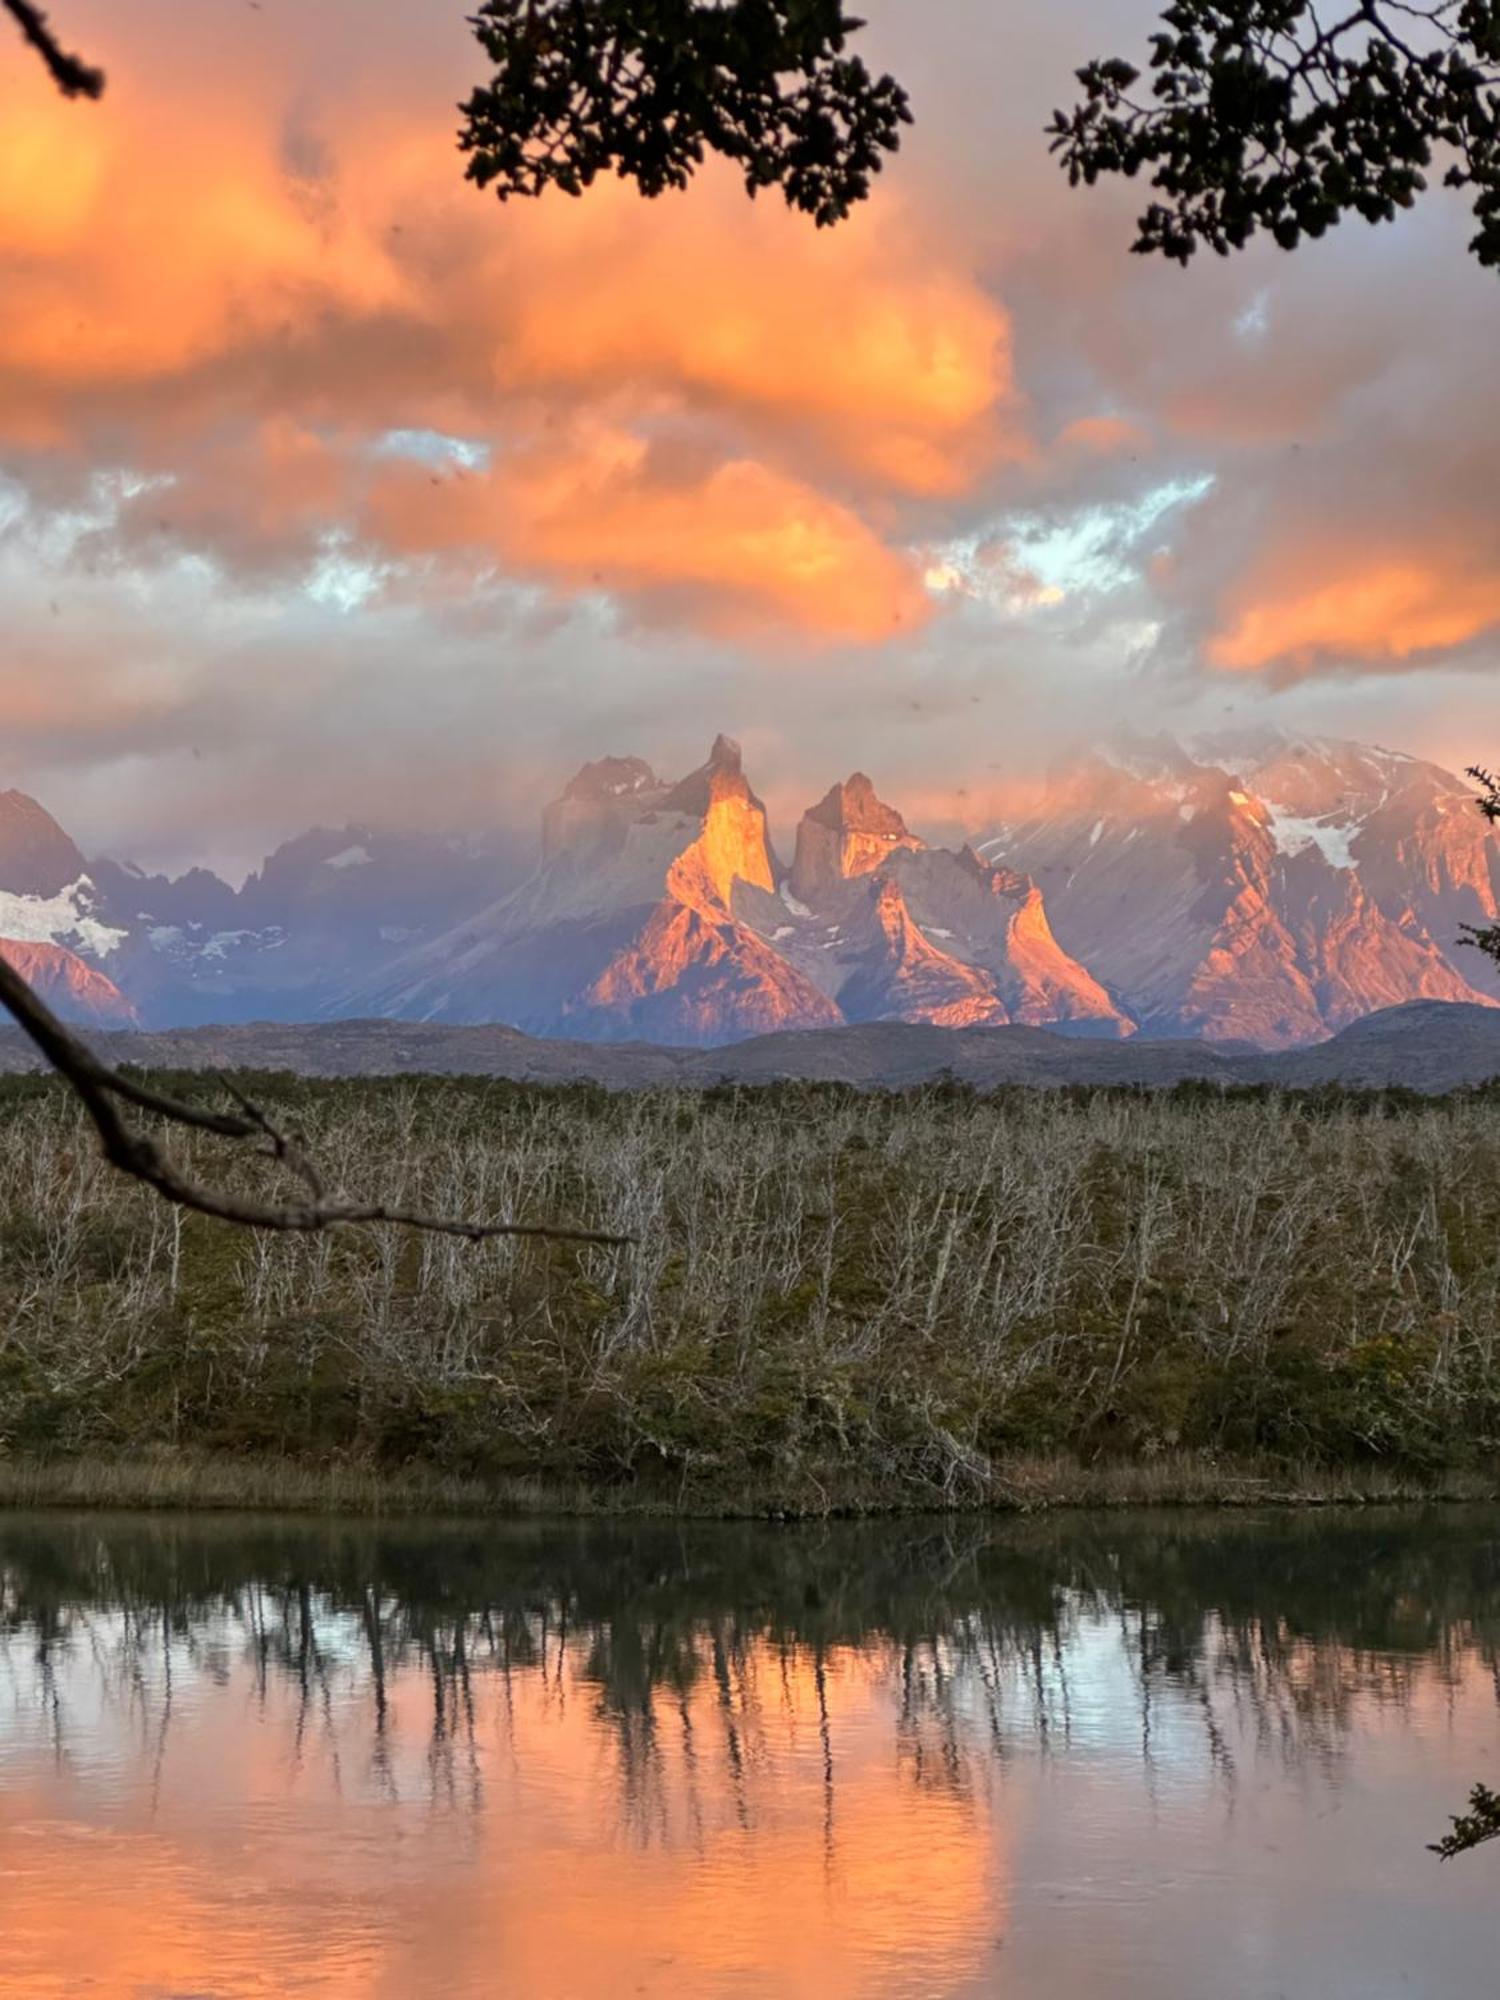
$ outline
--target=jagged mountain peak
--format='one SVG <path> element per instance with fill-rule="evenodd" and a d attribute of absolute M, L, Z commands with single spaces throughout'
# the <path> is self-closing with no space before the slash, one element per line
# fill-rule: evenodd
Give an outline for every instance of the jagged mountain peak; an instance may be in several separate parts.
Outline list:
<path fill-rule="evenodd" d="M 619 846 L 626 837 L 628 827 L 652 807 L 664 802 L 666 788 L 649 765 L 638 757 L 608 757 L 584 765 L 542 813 L 543 862 L 570 851 L 582 857 Z"/>
<path fill-rule="evenodd" d="M 721 734 L 698 769 L 672 782 L 638 756 L 608 756 L 583 766 L 546 809 L 542 857 L 533 867 L 499 838 L 461 839 L 369 825 L 323 826 L 286 843 L 238 890 L 201 871 L 173 880 L 83 856 L 42 806 L 23 792 L 0 793 L 0 936 L 34 948 L 28 963 L 64 1002 L 108 1019 L 132 1004 L 153 1023 L 369 1013 L 452 1021 L 505 1021 L 542 1033 L 726 1042 L 766 1028 L 873 1019 L 1064 1025 L 1069 1033 L 1184 1035 L 1276 1045 L 1314 1041 L 1374 1008 L 1420 1000 L 1500 1002 L 1500 976 L 1479 954 L 1455 949 L 1463 926 L 1500 922 L 1500 838 L 1475 809 L 1470 786 L 1437 766 L 1378 746 L 1257 727 L 1205 736 L 1131 735 L 1012 797 L 1002 823 L 955 850 L 927 845 L 857 768 L 802 814 L 792 869 L 783 875 L 738 745 Z"/>
<path fill-rule="evenodd" d="M 562 795 L 566 799 L 614 799 L 632 797 L 661 788 L 660 782 L 649 764 L 640 758 L 610 756 L 584 765 L 567 784 Z"/>
<path fill-rule="evenodd" d="M 858 770 L 845 780 L 832 786 L 824 798 L 808 810 L 807 818 L 833 830 L 902 837 L 909 833 L 901 813 L 878 798 L 872 779 Z"/>
<path fill-rule="evenodd" d="M 79 880 L 87 868 L 82 854 L 69 835 L 35 798 L 15 788 L 0 793 L 0 890 L 23 895 L 52 898 Z"/>
<path fill-rule="evenodd" d="M 89 1026 L 114 1028 L 140 1026 L 139 1015 L 131 1002 L 107 976 L 85 962 L 78 954 L 56 943 L 5 939 L 0 939 L 0 955 L 59 1016 L 68 1021 Z"/>
<path fill-rule="evenodd" d="M 1059 942 L 1118 993 L 1148 1030 L 1285 1045 L 1315 1040 L 1394 998 L 1474 1001 L 1500 985 L 1481 960 L 1454 951 L 1462 924 L 1492 922 L 1500 892 L 1500 850 L 1461 783 L 1438 767 L 1380 747 L 1261 728 L 1180 740 L 1166 736 L 1117 738 L 1030 795 L 980 852 L 1029 872 L 1042 887 Z"/>
<path fill-rule="evenodd" d="M 721 734 L 716 736 L 706 762 L 669 789 L 663 802 L 667 809 L 704 816 L 716 800 L 740 799 L 762 809 L 744 774 L 742 749 L 737 741 Z"/>
<path fill-rule="evenodd" d="M 925 844 L 909 831 L 900 813 L 880 800 L 869 777 L 856 771 L 805 813 L 798 827 L 790 883 L 793 894 L 802 902 L 815 903 L 838 885 L 875 873 L 899 850 L 919 851 Z"/>

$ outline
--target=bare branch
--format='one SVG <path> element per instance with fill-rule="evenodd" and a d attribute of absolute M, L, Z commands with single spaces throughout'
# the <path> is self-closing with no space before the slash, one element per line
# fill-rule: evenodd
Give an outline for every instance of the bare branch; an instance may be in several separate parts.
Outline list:
<path fill-rule="evenodd" d="M 430 1215 L 377 1203 L 329 1201 L 300 1136 L 281 1133 L 265 1112 L 225 1079 L 225 1086 L 240 1108 L 238 1114 L 208 1112 L 153 1090 L 103 1062 L 54 1015 L 0 953 L 0 1003 L 77 1095 L 94 1126 L 107 1161 L 176 1205 L 219 1220 L 270 1231 L 312 1233 L 342 1225 L 385 1224 L 477 1242 L 504 1237 L 527 1237 L 617 1247 L 633 1241 L 630 1237 L 547 1223 L 491 1223 Z M 183 1173 L 155 1137 L 131 1129 L 122 1114 L 122 1103 L 150 1112 L 169 1123 L 232 1140 L 262 1140 L 256 1150 L 301 1179 L 308 1199 L 292 1203 L 257 1202 L 200 1185 Z"/>
<path fill-rule="evenodd" d="M 26 41 L 37 51 L 58 89 L 68 97 L 81 96 L 96 100 L 103 95 L 106 79 L 103 71 L 88 64 L 80 57 L 63 49 L 49 27 L 44 13 L 29 0 L 0 0 L 0 4 L 18 24 Z"/>

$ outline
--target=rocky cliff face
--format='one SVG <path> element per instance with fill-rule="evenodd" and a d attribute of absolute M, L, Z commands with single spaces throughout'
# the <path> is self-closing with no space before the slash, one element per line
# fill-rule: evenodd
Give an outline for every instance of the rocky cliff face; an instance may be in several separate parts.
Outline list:
<path fill-rule="evenodd" d="M 1099 984 L 1056 943 L 1035 885 L 968 852 L 952 854 L 926 848 L 860 773 L 834 788 L 801 821 L 792 871 L 783 870 L 771 846 L 764 808 L 746 779 L 738 746 L 721 736 L 703 766 L 678 784 L 665 783 L 638 760 L 608 759 L 585 767 L 544 815 L 543 862 L 529 883 L 403 962 L 375 988 L 348 997 L 347 1008 L 443 1021 L 505 1020 L 533 1032 L 708 1045 L 784 1029 L 890 1019 L 961 1025 L 1046 1021 L 1117 1035 L 1130 1027 Z"/>
<path fill-rule="evenodd" d="M 127 932 L 107 921 L 103 898 L 77 846 L 44 808 L 25 794 L 13 790 L 0 794 L 0 950 L 65 1019 L 99 1026 L 135 1024 L 139 1018 L 135 1008 L 101 966 L 117 963 Z"/>
<path fill-rule="evenodd" d="M 13 894 L 52 900 L 86 874 L 86 864 L 80 850 L 51 815 L 33 799 L 16 789 L 0 793 L 0 887 Z"/>
<path fill-rule="evenodd" d="M 1015 819 L 983 843 L 983 852 L 1027 870 L 1043 889 L 1060 942 L 1095 972 L 1148 1032 L 1249 1040 L 1269 1048 L 1316 1040 L 1375 1009 L 1416 999 L 1476 1002 L 1500 992 L 1455 944 L 1462 911 L 1491 908 L 1500 879 L 1496 845 L 1459 781 L 1431 766 L 1358 746 L 1264 736 L 1245 745 L 1213 741 L 1186 747 L 1168 739 L 1135 742 L 1089 759 L 1024 802 Z"/>
<path fill-rule="evenodd" d="M 844 883 L 879 871 L 897 852 L 921 850 L 923 843 L 910 834 L 900 814 L 880 801 L 868 776 L 857 771 L 846 782 L 833 786 L 823 800 L 806 812 L 799 824 L 790 881 L 792 892 L 799 900 L 812 904 Z"/>
<path fill-rule="evenodd" d="M 1040 891 L 1025 875 L 989 864 L 973 850 L 930 849 L 875 792 L 869 778 L 857 772 L 804 814 L 797 831 L 794 867 L 773 908 L 746 900 L 746 915 L 779 951 L 835 1001 L 844 1020 L 903 1020 L 955 1026 L 1051 1023 L 1081 1032 L 1129 1034 L 1131 1026 L 1097 981 L 1053 937 Z"/>
<path fill-rule="evenodd" d="M 836 1024 L 840 1016 L 826 996 L 743 919 L 745 902 L 774 898 L 778 880 L 763 808 L 744 776 L 738 745 L 720 736 L 704 765 L 678 784 L 665 784 L 639 760 L 609 759 L 585 767 L 545 814 L 543 862 L 529 881 L 444 936 L 398 961 L 377 985 L 348 997 L 344 1011 L 388 1012 L 412 1019 L 468 1022 L 503 1020 L 532 1032 L 567 1032 L 595 1040 L 656 1039 L 693 1045 L 732 1040 L 778 1028 Z"/>
<path fill-rule="evenodd" d="M 133 1005 L 105 975 L 85 963 L 76 953 L 54 944 L 0 939 L 0 955 L 64 1021 L 99 1028 L 139 1027 L 141 1019 Z"/>

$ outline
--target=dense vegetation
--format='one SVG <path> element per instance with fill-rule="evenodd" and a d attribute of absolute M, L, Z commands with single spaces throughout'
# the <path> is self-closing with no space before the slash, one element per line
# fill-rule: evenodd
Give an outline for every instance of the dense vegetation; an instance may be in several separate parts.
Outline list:
<path fill-rule="evenodd" d="M 77 1107 L 57 1082 L 12 1078 L 0 1098 L 0 1448 L 25 1457 L 172 1447 L 433 1469 L 483 1478 L 528 1475 L 686 1501 L 772 1493 L 789 1505 L 979 1500 L 1003 1495 L 1017 1457 L 1063 1451 L 1108 1464 L 1189 1451 L 1221 1459 L 1413 1468 L 1487 1467 L 1500 1439 L 1500 1088 L 1433 1102 L 1397 1094 L 1006 1092 L 983 1098 L 953 1087 L 884 1097 L 819 1086 L 624 1095 L 468 1080 L 312 1083 L 279 1077 L 254 1083 L 277 1117 L 305 1128 L 332 1183 L 357 1182 L 383 1198 L 483 1216 L 560 1217 L 633 1235 L 621 1251 L 512 1239 L 483 1245 L 352 1230 L 300 1239 L 232 1231 L 172 1210 L 101 1165 Z"/>

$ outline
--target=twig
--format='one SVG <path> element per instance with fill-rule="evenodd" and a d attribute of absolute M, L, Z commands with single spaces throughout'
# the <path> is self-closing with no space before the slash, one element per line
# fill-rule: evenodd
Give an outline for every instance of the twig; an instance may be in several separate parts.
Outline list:
<path fill-rule="evenodd" d="M 0 4 L 18 24 L 25 39 L 38 53 L 59 90 L 68 97 L 81 96 L 96 100 L 103 95 L 106 79 L 103 71 L 86 63 L 82 58 L 63 49 L 48 26 L 45 14 L 29 0 L 0 0 Z"/>
<path fill-rule="evenodd" d="M 429 1215 L 383 1204 L 328 1201 L 300 1136 L 283 1134 L 234 1084 L 221 1080 L 240 1108 L 239 1115 L 206 1111 L 153 1090 L 108 1065 L 62 1023 L 0 953 L 0 1003 L 79 1098 L 94 1127 L 108 1162 L 180 1207 L 235 1224 L 272 1231 L 311 1233 L 342 1225 L 385 1224 L 477 1242 L 504 1237 L 527 1237 L 618 1247 L 634 1241 L 631 1237 L 548 1223 L 489 1223 Z M 184 1174 L 154 1137 L 132 1130 L 121 1113 L 122 1103 L 153 1113 L 169 1123 L 232 1140 L 264 1140 L 256 1150 L 296 1175 L 307 1190 L 306 1201 L 282 1204 L 253 1201 L 199 1185 Z"/>

